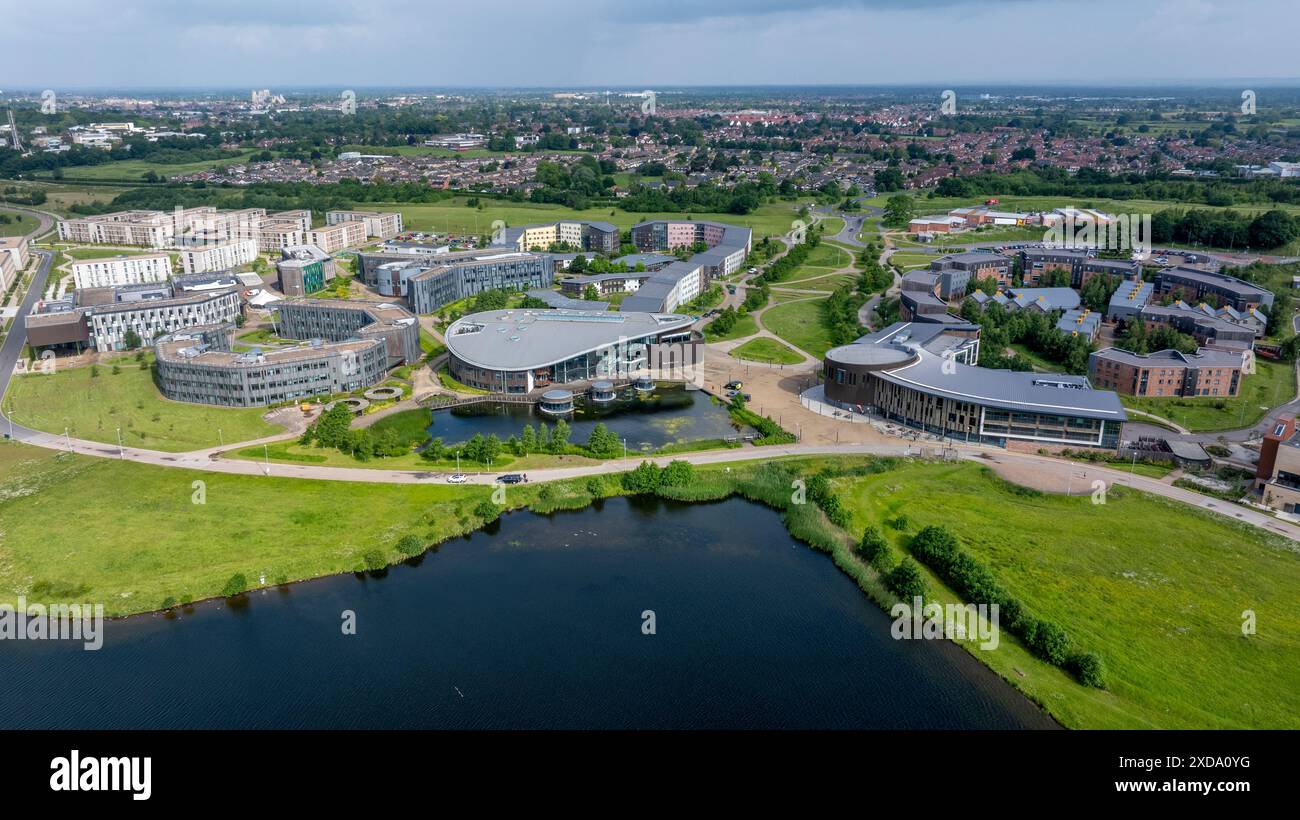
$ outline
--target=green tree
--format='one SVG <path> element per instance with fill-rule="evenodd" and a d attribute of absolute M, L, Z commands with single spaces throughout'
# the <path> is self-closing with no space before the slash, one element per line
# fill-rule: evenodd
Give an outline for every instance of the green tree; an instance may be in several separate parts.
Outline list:
<path fill-rule="evenodd" d="M 913 198 L 907 195 L 899 194 L 889 198 L 886 203 L 884 216 L 882 220 L 886 226 L 898 228 L 905 227 L 913 217 Z"/>

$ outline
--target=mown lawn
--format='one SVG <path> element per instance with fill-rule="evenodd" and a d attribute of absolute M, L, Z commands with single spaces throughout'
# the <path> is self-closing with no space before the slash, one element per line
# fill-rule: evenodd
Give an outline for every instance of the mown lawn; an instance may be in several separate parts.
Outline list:
<path fill-rule="evenodd" d="M 751 314 L 745 314 L 738 317 L 732 328 L 727 333 L 715 333 L 711 331 L 713 323 L 706 325 L 703 332 L 707 342 L 717 342 L 738 339 L 755 334 L 758 330 L 757 322 Z"/>
<path fill-rule="evenodd" d="M 728 353 L 735 358 L 775 364 L 797 364 L 803 361 L 803 357 L 781 343 L 767 337 L 761 337 L 750 340 Z"/>
<path fill-rule="evenodd" d="M 1296 544 L 1214 515 L 1128 489 L 1111 487 L 1104 505 L 1093 504 L 1089 496 L 1048 496 L 1020 491 L 973 464 L 927 464 L 875 475 L 835 480 L 835 486 L 852 511 L 855 530 L 876 524 L 900 549 L 909 535 L 930 524 L 949 527 L 970 554 L 988 565 L 1003 585 L 1034 613 L 1062 625 L 1076 646 L 1099 653 L 1107 668 L 1108 690 L 1089 690 L 1041 663 L 1031 662 L 1005 630 L 999 650 L 973 653 L 1018 687 L 1047 706 L 1066 726 L 1159 728 L 1300 727 L 1300 558 Z M 1243 611 L 1256 612 L 1259 633 L 1248 638 L 1242 636 Z M 929 580 L 941 599 L 955 599 L 932 576 Z M 887 525 L 901 514 L 909 520 L 901 533 Z"/>
<path fill-rule="evenodd" d="M 1206 397 L 1164 398 L 1120 396 L 1124 406 L 1156 415 L 1174 422 L 1194 432 L 1208 432 L 1236 429 L 1254 425 L 1265 416 L 1269 409 L 1292 400 L 1296 393 L 1296 379 L 1294 365 L 1289 363 L 1275 363 L 1258 360 L 1256 373 L 1244 377 L 1239 396 L 1231 398 Z"/>
<path fill-rule="evenodd" d="M 373 203 L 367 206 L 375 210 L 401 212 L 406 230 L 480 234 L 489 234 L 493 220 L 501 219 L 511 226 L 568 219 L 607 221 L 626 231 L 639 222 L 658 219 L 684 219 L 688 216 L 695 220 L 716 221 L 751 227 L 756 243 L 764 236 L 778 236 L 789 232 L 792 221 L 797 217 L 798 202 L 783 202 L 763 205 L 750 214 L 741 215 L 722 213 L 635 213 L 609 207 L 594 207 L 580 211 L 553 205 L 505 202 L 483 198 L 481 208 L 466 207 L 465 198 L 458 197 L 441 202 L 433 203 Z"/>
<path fill-rule="evenodd" d="M 821 299 L 811 299 L 810 300 L 789 302 L 771 307 L 762 316 L 762 323 L 769 330 L 787 342 L 813 356 L 820 358 L 832 346 L 829 333 L 821 321 Z"/>
<path fill-rule="evenodd" d="M 6 411 L 12 409 L 16 422 L 32 428 L 62 435 L 66 427 L 72 437 L 116 445 L 119 427 L 124 445 L 173 452 L 186 451 L 256 439 L 283 432 L 281 427 L 263 421 L 264 408 L 227 408 L 170 401 L 162 396 L 153 382 L 151 370 L 141 368 L 132 355 L 122 355 L 112 362 L 99 365 L 97 377 L 93 367 L 62 368 L 51 374 L 15 376 L 4 399 Z M 121 371 L 113 374 L 114 361 Z"/>

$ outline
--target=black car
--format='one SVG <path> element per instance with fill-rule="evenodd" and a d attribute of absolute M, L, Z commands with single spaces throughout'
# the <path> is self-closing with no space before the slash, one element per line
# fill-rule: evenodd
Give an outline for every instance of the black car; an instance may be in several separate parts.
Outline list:
<path fill-rule="evenodd" d="M 506 474 L 499 477 L 495 480 L 499 483 L 506 484 L 516 484 L 524 482 L 524 476 L 520 474 Z"/>
<path fill-rule="evenodd" d="M 728 390 L 738 390 L 743 386 L 741 381 L 737 380 L 727 382 L 723 387 Z"/>

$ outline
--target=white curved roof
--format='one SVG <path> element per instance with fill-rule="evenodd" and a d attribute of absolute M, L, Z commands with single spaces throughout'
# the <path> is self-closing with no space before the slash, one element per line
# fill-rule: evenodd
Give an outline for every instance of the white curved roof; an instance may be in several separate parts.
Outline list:
<path fill-rule="evenodd" d="M 622 339 L 637 339 L 669 332 L 686 330 L 694 323 L 692 317 L 676 314 L 563 310 L 511 309 L 470 314 L 451 324 L 446 331 L 445 340 L 451 354 L 468 364 L 492 370 L 524 370 L 547 366 L 618 343 Z"/>

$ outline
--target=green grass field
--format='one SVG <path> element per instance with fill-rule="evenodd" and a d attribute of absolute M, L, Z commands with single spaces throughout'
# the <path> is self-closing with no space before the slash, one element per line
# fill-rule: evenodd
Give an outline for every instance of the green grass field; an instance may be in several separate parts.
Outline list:
<path fill-rule="evenodd" d="M 61 369 L 52 374 L 16 376 L 3 400 L 5 408 L 12 411 L 18 424 L 61 435 L 66 428 L 72 437 L 112 444 L 117 444 L 117 429 L 121 427 L 122 441 L 126 446 L 180 452 L 256 439 L 282 432 L 282 428 L 261 420 L 265 409 L 224 408 L 168 401 L 158 392 L 149 370 L 141 370 L 133 357 L 126 354 L 116 359 L 121 371 L 113 375 L 111 363 L 98 365 L 98 376 L 93 376 L 91 367 Z"/>
<path fill-rule="evenodd" d="M 0 236 L 4 237 L 24 235 L 36 229 L 39 224 L 39 220 L 32 216 L 19 212 L 0 208 L 0 217 L 8 217 L 8 222 L 0 222 Z"/>
<path fill-rule="evenodd" d="M 1088 498 L 1023 494 L 972 464 L 934 464 L 834 482 L 852 511 L 856 530 L 873 523 L 900 546 L 904 539 L 882 522 L 906 513 L 910 534 L 931 523 L 950 528 L 970 554 L 988 565 L 1005 587 L 1033 612 L 1061 624 L 1076 645 L 1100 654 L 1107 668 L 1108 691 L 1081 687 L 1065 674 L 1032 659 L 1005 631 L 998 650 L 972 652 L 1013 684 L 1043 704 L 1066 726 L 1150 728 L 1300 727 L 1300 558 L 1296 545 L 1224 518 L 1123 488 L 1112 488 L 1103 506 Z M 1241 632 L 1243 610 L 1255 610 L 1261 628 L 1247 640 Z M 956 600 L 931 576 L 930 583 L 939 600 Z"/>
<path fill-rule="evenodd" d="M 416 204 L 402 203 L 371 203 L 366 206 L 376 210 L 401 212 L 406 230 L 479 235 L 490 233 L 492 222 L 499 218 L 511 226 L 568 219 L 609 221 L 625 231 L 638 222 L 659 219 L 680 219 L 689 215 L 684 213 L 634 213 L 608 207 L 595 207 L 580 211 L 552 205 L 484 200 L 482 208 L 468 208 L 462 196 L 441 202 Z M 693 219 L 717 221 L 750 227 L 757 242 L 764 236 L 777 236 L 788 232 L 797 212 L 798 203 L 781 202 L 776 204 L 764 204 L 748 215 L 696 213 L 689 214 Z"/>
<path fill-rule="evenodd" d="M 712 324 L 706 325 L 703 331 L 707 342 L 717 342 L 738 339 L 755 334 L 758 330 L 757 322 L 752 315 L 745 314 L 738 317 L 731 330 L 722 334 L 715 334 L 711 332 Z"/>
<path fill-rule="evenodd" d="M 811 355 L 820 358 L 832 347 L 829 333 L 821 321 L 821 299 L 812 299 L 801 301 L 795 301 L 773 306 L 762 315 L 762 325 L 785 341 Z"/>
<path fill-rule="evenodd" d="M 1120 396 L 1124 406 L 1166 418 L 1194 432 L 1208 432 L 1236 429 L 1252 425 L 1262 419 L 1271 408 L 1290 401 L 1296 395 L 1296 377 L 1292 364 L 1267 362 L 1259 359 L 1256 373 L 1244 377 L 1240 395 L 1234 398 L 1197 397 L 1189 398 L 1163 398 Z"/>
<path fill-rule="evenodd" d="M 186 163 L 166 164 L 137 160 L 116 160 L 96 165 L 76 166 L 64 169 L 64 178 L 70 180 L 111 181 L 122 180 L 131 181 L 140 180 L 147 172 L 152 171 L 160 177 L 169 178 L 173 176 L 203 171 L 216 167 L 246 163 L 256 151 L 242 151 L 238 156 L 219 160 L 206 160 Z M 50 173 L 46 172 L 41 175 L 48 178 Z"/>
<path fill-rule="evenodd" d="M 804 358 L 783 344 L 767 337 L 760 337 L 751 340 L 730 351 L 729 353 L 733 358 L 776 364 L 799 364 Z"/>

